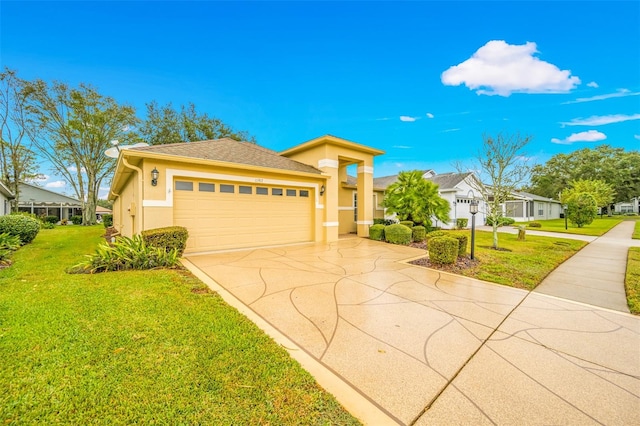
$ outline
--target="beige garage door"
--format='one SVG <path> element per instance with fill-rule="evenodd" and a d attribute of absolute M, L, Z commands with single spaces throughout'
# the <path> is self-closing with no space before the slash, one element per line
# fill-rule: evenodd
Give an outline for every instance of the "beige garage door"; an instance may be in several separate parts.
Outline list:
<path fill-rule="evenodd" d="M 174 183 L 174 224 L 188 228 L 189 238 L 186 251 L 193 252 L 264 246 L 312 241 L 313 237 L 314 210 L 312 206 L 312 194 L 310 189 L 293 186 L 276 186 L 219 181 L 176 179 Z"/>

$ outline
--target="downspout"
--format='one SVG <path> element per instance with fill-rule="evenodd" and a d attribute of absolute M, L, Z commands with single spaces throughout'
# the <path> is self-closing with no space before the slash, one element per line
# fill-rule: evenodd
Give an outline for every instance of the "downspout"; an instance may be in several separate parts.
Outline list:
<path fill-rule="evenodd" d="M 142 204 L 144 197 L 143 190 L 144 192 L 144 180 L 142 171 L 139 167 L 131 165 L 126 159 L 123 154 L 122 158 L 124 166 L 137 172 L 138 176 L 138 182 L 140 198 L 137 210 L 139 209 L 139 214 L 141 226 L 140 232 L 145 229 L 144 226 L 144 216 L 142 213 Z M 138 212 L 135 213 L 138 214 Z"/>
<path fill-rule="evenodd" d="M 115 234 L 112 236 L 119 235 L 120 235 L 122 230 L 123 225 L 122 220 L 123 222 L 122 203 L 122 199 L 120 194 L 113 191 L 110 191 L 113 195 L 119 198 L 120 198 L 119 203 L 119 215 L 120 221 L 119 225 L 120 229 L 117 230 L 117 234 Z"/>

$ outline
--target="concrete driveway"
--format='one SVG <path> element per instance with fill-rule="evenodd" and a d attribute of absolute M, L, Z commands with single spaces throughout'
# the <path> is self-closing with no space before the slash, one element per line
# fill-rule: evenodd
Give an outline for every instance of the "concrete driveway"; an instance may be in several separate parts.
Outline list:
<path fill-rule="evenodd" d="M 640 319 L 631 315 L 413 266 L 405 261 L 425 254 L 420 250 L 357 238 L 347 238 L 331 244 L 312 244 L 212 254 L 188 256 L 184 264 L 285 347 L 329 391 L 352 413 L 369 424 L 640 424 Z"/>

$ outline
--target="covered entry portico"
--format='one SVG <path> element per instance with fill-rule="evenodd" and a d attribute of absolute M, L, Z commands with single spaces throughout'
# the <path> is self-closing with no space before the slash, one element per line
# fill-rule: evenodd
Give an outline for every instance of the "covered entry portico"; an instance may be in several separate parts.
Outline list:
<path fill-rule="evenodd" d="M 341 230 L 348 229 L 352 226 L 355 218 L 355 228 L 359 237 L 369 237 L 369 228 L 373 223 L 374 200 L 373 181 L 373 158 L 384 153 L 383 151 L 329 135 L 325 135 L 302 144 L 280 153 L 281 155 L 304 163 L 313 165 L 329 176 L 326 185 L 324 195 L 324 218 L 323 222 L 324 236 L 324 241 L 336 241 Z M 347 181 L 347 168 L 353 165 L 357 166 L 357 180 L 355 197 L 351 189 L 342 188 L 342 183 Z M 347 207 L 349 214 L 340 214 Z M 351 216 L 354 209 L 357 213 L 356 217 Z"/>

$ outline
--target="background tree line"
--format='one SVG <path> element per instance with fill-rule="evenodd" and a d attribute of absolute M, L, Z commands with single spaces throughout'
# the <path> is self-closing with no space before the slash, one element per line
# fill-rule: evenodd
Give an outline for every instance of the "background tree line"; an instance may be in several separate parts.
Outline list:
<path fill-rule="evenodd" d="M 117 140 L 121 145 L 143 142 L 153 145 L 187 142 L 228 137 L 237 140 L 243 140 L 255 143 L 255 138 L 244 131 L 237 131 L 218 118 L 197 111 L 196 106 L 191 103 L 175 108 L 172 104 L 160 105 L 155 101 L 147 102 L 144 120 L 138 117 L 136 109 L 130 105 L 118 103 L 115 99 L 104 95 L 91 85 L 83 84 L 73 87 L 61 82 L 48 82 L 38 79 L 32 81 L 21 79 L 14 70 L 6 68 L 0 74 L 0 178 L 17 197 L 12 203 L 12 210 L 17 211 L 20 197 L 18 183 L 42 178 L 39 168 L 42 159 L 48 161 L 56 174 L 63 177 L 73 190 L 82 207 L 84 224 L 89 225 L 96 223 L 95 212 L 101 185 L 109 180 L 115 168 L 116 161 L 104 155 L 104 151 L 112 146 L 112 141 Z"/>

